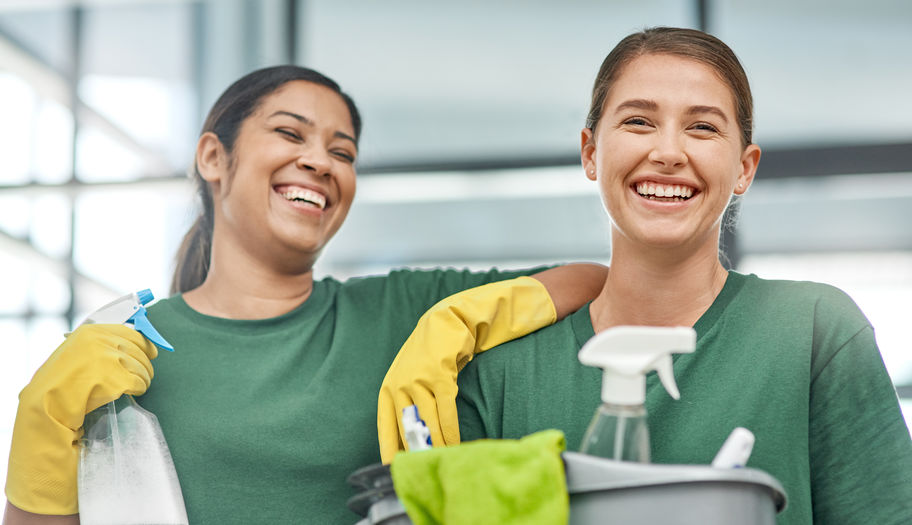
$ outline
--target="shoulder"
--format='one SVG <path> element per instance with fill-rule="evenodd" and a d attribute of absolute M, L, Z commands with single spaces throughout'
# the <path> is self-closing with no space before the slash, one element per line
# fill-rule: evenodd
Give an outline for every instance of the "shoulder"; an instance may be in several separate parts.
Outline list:
<path fill-rule="evenodd" d="M 523 270 L 500 270 L 496 268 L 479 271 L 463 268 L 451 268 L 415 269 L 395 269 L 387 274 L 351 278 L 341 284 L 341 292 L 348 294 L 374 296 L 390 296 L 400 300 L 422 304 L 425 310 L 439 300 L 466 289 L 493 282 L 531 274 L 541 270 L 540 268 Z"/>
<path fill-rule="evenodd" d="M 822 283 L 806 281 L 764 280 L 752 275 L 747 277 L 744 288 L 746 298 L 755 300 L 751 318 L 756 320 L 763 319 L 767 323 L 757 323 L 766 329 L 775 331 L 776 335 L 784 344 L 788 344 L 787 339 L 805 341 L 811 350 L 812 368 L 817 371 L 848 346 L 873 357 L 878 353 L 872 327 L 865 315 L 849 295 L 837 287 Z"/>
<path fill-rule="evenodd" d="M 859 328 L 869 324 L 866 318 L 852 298 L 842 290 L 829 284 L 809 281 L 775 280 L 763 279 L 755 275 L 745 275 L 745 282 L 742 292 L 746 298 L 757 304 L 773 310 L 782 310 L 801 309 L 805 311 L 813 311 L 815 324 L 837 322 L 841 323 L 848 322 Z"/>
<path fill-rule="evenodd" d="M 149 318 L 160 319 L 166 322 L 169 320 L 185 317 L 190 310 L 182 298 L 181 294 L 177 294 L 166 298 L 155 301 L 152 305 L 146 307 Z"/>
<path fill-rule="evenodd" d="M 811 300 L 815 301 L 820 299 L 838 301 L 847 300 L 851 301 L 846 293 L 834 286 L 819 282 L 776 279 L 765 279 L 753 274 L 737 274 L 742 276 L 745 282 L 744 289 L 750 293 L 773 297 L 806 301 Z"/>
<path fill-rule="evenodd" d="M 421 269 L 415 268 L 398 268 L 384 274 L 351 277 L 340 284 L 345 290 L 359 290 L 393 286 L 404 286 L 426 284 L 431 285 L 447 279 L 459 278 L 459 276 L 472 274 L 468 269 L 438 268 Z"/>
<path fill-rule="evenodd" d="M 398 300 L 404 300 L 411 296 L 419 296 L 423 297 L 434 295 L 447 279 L 452 279 L 457 270 L 427 269 L 398 269 L 385 274 L 362 276 L 350 278 L 338 284 L 336 292 L 348 297 L 377 299 L 383 297 L 392 297 Z"/>

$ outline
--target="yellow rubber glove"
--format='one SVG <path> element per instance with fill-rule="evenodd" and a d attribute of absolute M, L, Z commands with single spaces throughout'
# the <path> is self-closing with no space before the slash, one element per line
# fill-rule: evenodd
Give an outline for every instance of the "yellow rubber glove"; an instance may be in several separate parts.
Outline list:
<path fill-rule="evenodd" d="M 9 502 L 20 509 L 37 514 L 62 515 L 78 513 L 77 492 L 78 439 L 82 436 L 82 427 L 85 414 L 126 394 L 139 395 L 145 392 L 153 376 L 151 360 L 157 356 L 157 348 L 137 331 L 123 325 L 92 324 L 81 326 L 68 336 L 39 369 L 21 393 L 12 439 L 6 485 L 6 494 Z"/>
<path fill-rule="evenodd" d="M 544 285 L 529 276 L 492 283 L 455 294 L 439 302 L 424 314 L 392 363 L 381 386 L 378 403 L 378 437 L 383 463 L 391 462 L 396 452 L 405 449 L 404 429 L 401 424 L 402 409 L 412 404 L 417 405 L 420 417 L 426 422 L 435 446 L 458 444 L 460 440 L 455 400 L 458 390 L 456 382 L 458 372 L 478 353 L 551 324 L 556 320 L 555 307 Z"/>

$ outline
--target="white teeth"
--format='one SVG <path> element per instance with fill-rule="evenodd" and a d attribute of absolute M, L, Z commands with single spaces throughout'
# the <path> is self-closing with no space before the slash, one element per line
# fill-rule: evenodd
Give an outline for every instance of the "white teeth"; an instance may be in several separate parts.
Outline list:
<path fill-rule="evenodd" d="M 636 184 L 636 190 L 640 195 L 667 198 L 675 198 L 675 201 L 685 200 L 691 197 L 694 191 L 692 187 L 677 185 L 664 185 L 647 182 L 641 182 Z"/>
<path fill-rule="evenodd" d="M 312 204 L 323 210 L 326 204 L 326 200 L 324 196 L 319 193 L 305 189 L 296 189 L 288 191 L 282 193 L 282 196 L 289 201 L 296 201 L 301 200 Z"/>

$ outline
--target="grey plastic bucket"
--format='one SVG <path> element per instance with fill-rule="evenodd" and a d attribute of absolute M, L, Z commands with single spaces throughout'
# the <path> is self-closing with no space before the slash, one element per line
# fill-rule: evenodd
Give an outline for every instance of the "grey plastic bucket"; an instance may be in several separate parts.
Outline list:
<path fill-rule="evenodd" d="M 783 488 L 777 480 L 763 471 L 748 468 L 724 469 L 693 465 L 642 464 L 612 461 L 567 451 L 564 455 L 570 504 L 570 523 L 574 525 L 587 525 L 601 523 L 649 524 L 762 525 L 775 525 L 775 515 L 786 507 L 786 498 Z"/>
<path fill-rule="evenodd" d="M 720 469 L 707 466 L 644 464 L 614 461 L 566 451 L 563 455 L 569 493 L 571 525 L 592 525 L 605 523 L 681 525 L 699 523 L 703 525 L 775 525 L 775 515 L 786 507 L 786 496 L 780 483 L 767 473 L 754 469 Z M 372 465 L 358 470 L 349 477 L 349 483 L 362 491 L 348 501 L 349 508 L 364 518 L 355 525 L 403 525 L 412 524 L 395 494 L 388 466 Z"/>

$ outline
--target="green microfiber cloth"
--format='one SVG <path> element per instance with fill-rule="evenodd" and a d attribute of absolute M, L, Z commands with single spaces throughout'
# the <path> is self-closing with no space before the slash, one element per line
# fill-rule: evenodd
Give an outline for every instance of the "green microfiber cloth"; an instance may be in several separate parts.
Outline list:
<path fill-rule="evenodd" d="M 563 464 L 560 454 L 565 448 L 564 434 L 557 430 L 544 430 L 517 440 L 479 440 L 457 446 L 397 454 L 390 467 L 397 495 L 415 525 L 541 524 L 567 524 L 569 513 L 569 501 Z"/>

